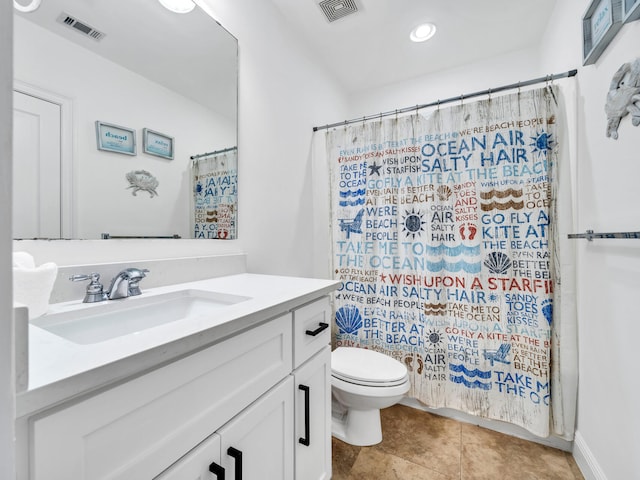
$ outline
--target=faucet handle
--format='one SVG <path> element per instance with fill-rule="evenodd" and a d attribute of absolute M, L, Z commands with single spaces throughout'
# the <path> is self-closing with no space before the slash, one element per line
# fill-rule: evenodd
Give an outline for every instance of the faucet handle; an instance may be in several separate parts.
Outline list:
<path fill-rule="evenodd" d="M 84 274 L 78 274 L 70 276 L 69 280 L 76 282 L 78 281 L 91 280 L 87 287 L 85 296 L 83 302 L 86 303 L 94 303 L 103 301 L 107 299 L 107 295 L 103 290 L 103 285 L 99 282 L 100 274 L 94 272 L 88 275 Z"/>

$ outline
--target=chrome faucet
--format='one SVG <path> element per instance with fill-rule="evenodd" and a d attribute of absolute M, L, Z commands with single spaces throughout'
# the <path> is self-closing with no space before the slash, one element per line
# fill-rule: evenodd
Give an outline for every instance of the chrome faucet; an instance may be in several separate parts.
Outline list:
<path fill-rule="evenodd" d="M 123 298 L 140 295 L 141 291 L 138 284 L 146 275 L 149 271 L 148 269 L 128 268 L 121 271 L 112 279 L 110 287 L 108 291 L 104 292 L 103 285 L 99 282 L 100 276 L 97 272 L 89 275 L 73 275 L 68 278 L 72 281 L 90 280 L 83 302 L 86 303 L 92 303 Z"/>
<path fill-rule="evenodd" d="M 148 269 L 128 268 L 118 273 L 112 280 L 110 288 L 107 294 L 109 300 L 124 298 L 131 296 L 141 295 L 141 292 L 138 283 L 144 278 L 149 271 Z"/>

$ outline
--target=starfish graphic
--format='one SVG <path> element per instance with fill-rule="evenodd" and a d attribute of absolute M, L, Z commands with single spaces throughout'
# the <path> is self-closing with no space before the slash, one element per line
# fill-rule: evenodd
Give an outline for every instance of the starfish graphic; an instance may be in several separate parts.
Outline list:
<path fill-rule="evenodd" d="M 375 161 L 374 162 L 374 163 L 368 167 L 370 170 L 370 175 L 372 175 L 375 173 L 379 176 L 380 176 L 380 172 L 379 171 L 382 166 L 383 165 L 377 165 Z"/>

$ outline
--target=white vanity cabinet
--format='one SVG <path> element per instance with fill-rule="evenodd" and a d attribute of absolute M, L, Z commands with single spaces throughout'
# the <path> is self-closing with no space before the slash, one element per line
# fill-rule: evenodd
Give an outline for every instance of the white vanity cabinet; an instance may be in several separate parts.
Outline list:
<path fill-rule="evenodd" d="M 138 479 L 179 480 L 244 479 L 312 480 L 330 477 L 330 371 L 329 328 L 320 324 L 330 324 L 329 298 L 324 297 L 293 311 L 251 327 L 218 343 L 85 398 L 68 402 L 29 418 L 29 480 L 127 480 Z M 308 446 L 299 441 L 306 438 L 311 439 Z"/>
<path fill-rule="evenodd" d="M 154 478 L 290 374 L 292 366 L 292 315 L 286 314 L 142 376 L 55 412 L 32 420 L 32 443 L 31 480 L 125 480 Z"/>

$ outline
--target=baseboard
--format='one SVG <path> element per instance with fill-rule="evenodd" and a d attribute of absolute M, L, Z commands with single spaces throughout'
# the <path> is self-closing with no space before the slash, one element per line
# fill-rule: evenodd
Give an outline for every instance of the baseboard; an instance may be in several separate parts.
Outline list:
<path fill-rule="evenodd" d="M 446 408 L 438 409 L 434 409 L 426 407 L 413 398 L 405 397 L 400 403 L 407 406 L 459 421 L 472 424 L 529 441 L 538 443 L 568 452 L 572 452 L 574 447 L 573 442 L 556 436 L 552 436 L 545 438 L 538 437 L 532 434 L 523 428 L 504 422 L 494 420 L 484 419 L 455 410 Z"/>
<path fill-rule="evenodd" d="M 573 455 L 576 462 L 586 480 L 607 480 L 606 476 L 600 467 L 598 463 L 579 431 L 575 432 Z"/>

